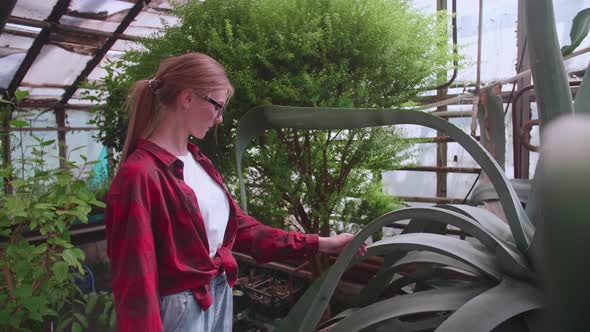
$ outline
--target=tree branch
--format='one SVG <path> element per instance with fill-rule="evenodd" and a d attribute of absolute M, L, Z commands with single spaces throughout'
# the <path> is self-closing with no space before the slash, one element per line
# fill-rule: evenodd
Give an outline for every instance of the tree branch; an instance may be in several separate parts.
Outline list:
<path fill-rule="evenodd" d="M 16 299 L 15 292 L 14 283 L 10 269 L 9 262 L 6 256 L 3 251 L 0 250 L 0 259 L 5 263 L 3 266 L 2 270 L 7 286 L 9 293 L 9 299 L 13 301 Z"/>

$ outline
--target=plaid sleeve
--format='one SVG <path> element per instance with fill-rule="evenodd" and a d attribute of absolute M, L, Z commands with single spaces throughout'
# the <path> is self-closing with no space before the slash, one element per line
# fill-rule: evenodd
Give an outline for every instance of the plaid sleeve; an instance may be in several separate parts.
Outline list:
<path fill-rule="evenodd" d="M 252 217 L 244 213 L 234 201 L 238 226 L 236 238 L 233 249 L 250 255 L 255 259 L 257 263 L 264 263 L 274 261 L 281 261 L 291 259 L 297 259 L 308 258 L 312 256 L 318 251 L 319 237 L 317 234 L 303 234 L 299 232 L 287 231 L 271 227 L 263 224 Z"/>
<path fill-rule="evenodd" d="M 139 197 L 140 188 L 127 187 L 124 194 L 109 195 L 105 215 L 105 221 L 107 233 L 107 250 L 110 261 L 112 290 L 114 295 L 117 317 L 117 327 L 119 331 L 138 331 L 147 332 L 163 330 L 159 310 L 159 305 L 156 254 L 149 213 Z"/>

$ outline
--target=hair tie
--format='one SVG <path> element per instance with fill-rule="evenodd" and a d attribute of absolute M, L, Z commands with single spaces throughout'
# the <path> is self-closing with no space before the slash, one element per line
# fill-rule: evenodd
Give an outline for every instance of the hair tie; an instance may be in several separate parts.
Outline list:
<path fill-rule="evenodd" d="M 148 86 L 152 94 L 157 94 L 159 87 L 160 89 L 161 84 L 161 80 L 155 78 L 153 79 L 148 80 Z"/>

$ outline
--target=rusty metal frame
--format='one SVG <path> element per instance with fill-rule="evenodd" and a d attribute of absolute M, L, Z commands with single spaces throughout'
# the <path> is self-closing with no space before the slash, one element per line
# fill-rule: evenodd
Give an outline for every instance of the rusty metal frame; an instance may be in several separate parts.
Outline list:
<path fill-rule="evenodd" d="M 110 32 L 86 28 L 79 27 L 71 25 L 59 23 L 52 23 L 47 21 L 43 21 L 32 19 L 12 16 L 8 16 L 7 22 L 9 23 L 39 28 L 45 28 L 49 26 L 52 26 L 55 32 L 70 33 L 85 35 L 96 37 L 100 37 L 109 38 L 114 36 L 117 32 Z M 141 37 L 125 34 L 120 33 L 117 38 L 122 40 L 137 41 L 141 39 Z M 138 2 L 142 2 L 141 0 Z"/>

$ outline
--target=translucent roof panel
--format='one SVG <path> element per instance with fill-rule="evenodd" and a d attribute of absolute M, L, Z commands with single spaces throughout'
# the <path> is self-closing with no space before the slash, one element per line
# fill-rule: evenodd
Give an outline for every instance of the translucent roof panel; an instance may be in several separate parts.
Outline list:
<path fill-rule="evenodd" d="M 39 84 L 69 85 L 73 83 L 75 79 L 83 69 L 92 56 L 86 56 L 67 51 L 54 45 L 45 45 L 38 56 L 35 60 L 24 79 L 24 81 Z"/>
<path fill-rule="evenodd" d="M 45 20 L 50 14 L 53 8 L 57 2 L 57 0 L 46 0 L 42 1 L 36 0 L 18 0 L 11 14 L 13 16 L 21 17 L 38 20 Z"/>
<path fill-rule="evenodd" d="M 133 7 L 134 4 L 128 1 L 106 0 L 99 1 L 93 0 L 73 0 L 70 5 L 69 10 L 79 13 L 84 13 L 103 14 L 107 16 L 121 11 L 128 10 Z"/>
<path fill-rule="evenodd" d="M 17 53 L 9 55 L 0 58 L 0 88 L 7 88 L 11 81 L 19 66 L 22 62 L 25 57 L 26 53 Z"/>

